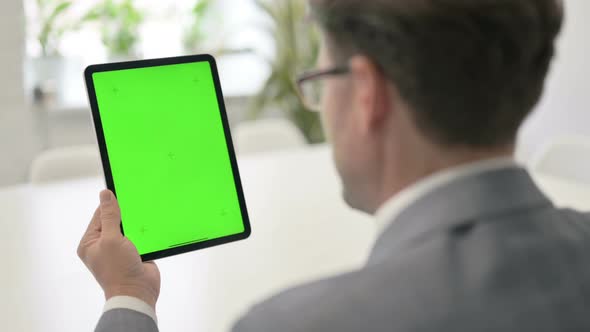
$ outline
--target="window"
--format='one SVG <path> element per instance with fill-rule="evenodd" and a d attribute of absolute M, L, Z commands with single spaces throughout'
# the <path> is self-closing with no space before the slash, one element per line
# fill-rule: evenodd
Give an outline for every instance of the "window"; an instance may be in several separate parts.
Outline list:
<path fill-rule="evenodd" d="M 25 73 L 25 89 L 32 98 L 31 91 L 42 82 L 51 81 L 55 90 L 58 105 L 67 106 L 86 105 L 86 96 L 80 75 L 87 64 L 124 60 L 130 56 L 114 54 L 115 47 L 107 48 L 102 41 L 102 34 L 104 30 L 120 31 L 121 23 L 105 20 L 83 20 L 87 13 L 100 4 L 109 3 L 120 5 L 128 1 L 144 18 L 137 28 L 137 41 L 133 48 L 137 58 L 148 58 L 180 55 L 190 53 L 214 53 L 219 49 L 233 50 L 251 49 L 266 55 L 272 54 L 272 45 L 262 28 L 264 18 L 252 1 L 213 0 L 209 9 L 199 24 L 203 37 L 199 51 L 186 50 L 183 43 L 188 29 L 194 21 L 191 13 L 196 4 L 205 0 L 177 0 L 172 2 L 157 0 L 106 0 L 74 1 L 58 0 L 24 0 L 27 20 L 27 34 L 26 51 L 28 58 Z M 270 70 L 263 60 L 251 52 L 218 56 L 221 78 L 226 96 L 256 94 Z M 58 6 L 62 7 L 53 21 L 48 19 Z M 47 38 L 42 37 L 44 26 L 49 33 Z"/>

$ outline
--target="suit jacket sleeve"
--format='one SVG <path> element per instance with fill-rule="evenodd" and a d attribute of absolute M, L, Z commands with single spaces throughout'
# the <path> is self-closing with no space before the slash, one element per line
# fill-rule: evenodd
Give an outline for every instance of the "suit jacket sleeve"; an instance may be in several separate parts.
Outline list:
<path fill-rule="evenodd" d="M 96 328 L 95 332 L 158 332 L 158 327 L 152 318 L 147 315 L 128 309 L 114 309 L 103 314 Z"/>

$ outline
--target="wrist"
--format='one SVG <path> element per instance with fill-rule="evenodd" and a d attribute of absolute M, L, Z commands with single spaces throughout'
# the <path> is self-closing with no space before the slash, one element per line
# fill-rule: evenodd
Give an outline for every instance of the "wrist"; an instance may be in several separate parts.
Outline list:
<path fill-rule="evenodd" d="M 147 289 L 139 286 L 121 285 L 110 287 L 104 291 L 106 301 L 116 296 L 128 296 L 136 298 L 146 303 L 155 311 L 156 304 L 157 300 L 157 296 Z"/>

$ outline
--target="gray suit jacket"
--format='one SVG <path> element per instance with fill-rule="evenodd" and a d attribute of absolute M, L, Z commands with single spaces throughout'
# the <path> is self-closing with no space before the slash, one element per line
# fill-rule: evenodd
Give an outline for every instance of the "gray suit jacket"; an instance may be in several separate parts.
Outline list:
<path fill-rule="evenodd" d="M 457 180 L 428 194 L 404 210 L 378 240 L 366 266 L 357 271 L 305 285 L 286 291 L 256 306 L 234 326 L 234 332 L 252 332 L 275 331 L 282 332 L 379 331 L 590 331 L 590 216 L 566 209 L 558 209 L 541 193 L 525 170 L 513 168 L 493 171 Z M 114 332 L 157 331 L 155 325 L 140 315 L 127 310 L 113 310 L 103 316 L 97 328 L 98 332 Z"/>

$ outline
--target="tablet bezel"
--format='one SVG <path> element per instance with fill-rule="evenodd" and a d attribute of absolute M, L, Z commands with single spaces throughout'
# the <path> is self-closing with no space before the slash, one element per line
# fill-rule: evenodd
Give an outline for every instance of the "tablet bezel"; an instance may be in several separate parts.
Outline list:
<path fill-rule="evenodd" d="M 201 55 L 193 55 L 112 63 L 92 65 L 87 67 L 84 72 L 85 80 L 96 133 L 102 161 L 107 188 L 116 195 L 116 191 L 109 159 L 94 83 L 92 77 L 94 73 L 122 70 L 201 62 L 209 62 L 214 83 L 228 151 L 241 212 L 244 229 L 243 233 L 223 237 L 192 244 L 190 244 L 141 255 L 142 261 L 149 261 L 233 242 L 246 239 L 251 235 L 251 228 L 234 147 L 217 68 L 216 62 L 213 56 L 206 54 Z M 124 236 L 123 222 L 121 222 L 121 231 Z"/>

